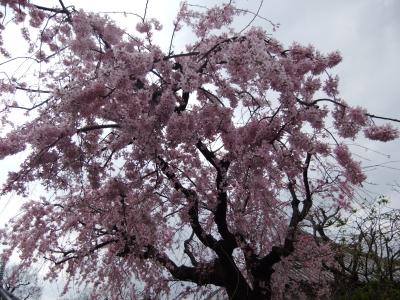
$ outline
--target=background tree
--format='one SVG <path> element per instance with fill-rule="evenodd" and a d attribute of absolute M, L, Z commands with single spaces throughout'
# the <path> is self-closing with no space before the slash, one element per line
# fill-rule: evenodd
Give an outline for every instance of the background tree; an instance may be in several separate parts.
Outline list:
<path fill-rule="evenodd" d="M 336 260 L 338 264 L 333 272 L 336 276 L 336 289 L 337 297 L 345 299 L 383 299 L 396 298 L 400 295 L 400 291 L 397 287 L 400 281 L 400 210 L 388 207 L 389 200 L 383 196 L 373 203 L 365 204 L 361 208 L 343 216 L 338 210 L 330 214 L 321 209 L 310 218 L 315 231 L 324 241 L 333 241 L 336 246 Z"/>
<path fill-rule="evenodd" d="M 13 264 L 11 265 L 9 264 L 5 267 L 3 276 L 1 281 L 1 285 L 4 289 L 17 297 L 22 300 L 36 300 L 40 299 L 42 292 L 42 288 L 39 284 L 38 275 L 36 270 L 21 270 L 17 265 Z"/>
<path fill-rule="evenodd" d="M 11 230 L 2 232 L 2 237 L 8 241 L 10 250 L 19 248 L 24 267 L 29 267 L 37 257 L 44 257 L 52 263 L 47 277 L 54 279 L 62 269 L 94 286 L 94 292 L 101 296 L 103 289 L 116 298 L 121 288 L 128 288 L 132 296 L 157 297 L 170 294 L 177 281 L 186 285 L 177 289 L 180 297 L 197 292 L 214 294 L 217 287 L 223 288 L 230 299 L 266 299 L 283 297 L 283 291 L 291 286 L 288 270 L 292 270 L 294 257 L 309 258 L 300 267 L 311 274 L 334 262 L 328 245 L 321 243 L 306 243 L 301 227 L 307 216 L 318 207 L 347 208 L 351 206 L 354 188 L 361 185 L 365 178 L 359 163 L 353 159 L 345 140 L 354 140 L 361 131 L 371 140 L 389 141 L 398 137 L 398 131 L 389 125 L 377 125 L 372 119 L 398 120 L 376 116 L 359 107 L 351 107 L 338 95 L 338 79 L 327 72 L 342 60 L 338 52 L 322 55 L 311 46 L 305 47 L 296 43 L 286 48 L 262 29 L 247 27 L 240 31 L 229 28 L 235 17 L 244 12 L 227 3 L 208 9 L 194 9 L 183 3 L 177 16 L 169 50 L 165 52 L 152 41 L 153 32 L 162 28 L 157 20 L 141 16 L 134 32 L 126 32 L 105 15 L 77 11 L 60 1 L 58 7 L 43 7 L 24 0 L 1 0 L 6 16 L 19 27 L 28 45 L 28 54 L 23 57 L 12 57 L 5 45 L 0 49 L 7 65 L 21 59 L 30 64 L 29 72 L 19 76 L 6 75 L 1 83 L 3 126 L 7 129 L 0 141 L 0 159 L 26 150 L 27 155 L 18 172 L 10 173 L 2 191 L 27 195 L 30 182 L 38 182 L 53 195 L 27 201 L 20 216 L 12 222 Z M 175 34 L 184 27 L 193 30 L 193 41 L 180 54 L 171 51 Z M 15 120 L 15 110 L 23 110 L 28 114 L 24 120 Z"/>

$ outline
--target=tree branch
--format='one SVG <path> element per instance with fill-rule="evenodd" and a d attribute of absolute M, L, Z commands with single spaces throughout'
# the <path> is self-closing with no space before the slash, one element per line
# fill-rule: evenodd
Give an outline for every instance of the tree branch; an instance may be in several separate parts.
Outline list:
<path fill-rule="evenodd" d="M 211 102 L 213 102 L 213 99 L 217 100 L 217 102 L 218 102 L 224 107 L 225 107 L 224 103 L 215 95 L 206 89 L 202 87 L 199 87 L 198 90 L 202 91 Z"/>
<path fill-rule="evenodd" d="M 305 199 L 303 202 L 303 206 L 302 210 L 300 214 L 300 220 L 298 221 L 302 221 L 305 218 L 309 211 L 312 205 L 312 193 L 310 190 L 309 182 L 308 177 L 308 171 L 312 155 L 311 153 L 307 153 L 304 169 L 303 167 L 303 182 L 305 190 L 306 196 L 305 194 Z"/>
<path fill-rule="evenodd" d="M 199 285 L 213 284 L 219 286 L 224 286 L 224 284 L 220 277 L 215 270 L 215 267 L 213 263 L 197 265 L 196 267 L 189 267 L 184 265 L 178 266 L 166 255 L 157 251 L 153 246 L 147 246 L 147 251 L 143 254 L 143 258 L 150 258 L 154 259 L 168 270 L 174 278 L 180 280 L 193 282 Z"/>
<path fill-rule="evenodd" d="M 199 264 L 198 263 L 193 254 L 189 248 L 190 244 L 190 242 L 193 238 L 194 232 L 193 230 L 192 233 L 188 239 L 184 241 L 184 252 L 189 258 L 193 266 L 195 267 Z"/>
<path fill-rule="evenodd" d="M 306 196 L 303 202 L 303 207 L 301 211 L 299 209 L 300 202 L 295 192 L 293 181 L 289 180 L 288 188 L 292 198 L 291 205 L 293 211 L 287 231 L 283 246 L 273 246 L 271 251 L 265 256 L 258 261 L 253 269 L 253 274 L 258 275 L 255 277 L 260 277 L 271 276 L 273 271 L 271 267 L 282 259 L 280 258 L 290 255 L 294 250 L 295 235 L 297 231 L 298 225 L 307 215 L 312 205 L 312 196 L 309 185 L 308 178 L 308 170 L 312 154 L 307 153 L 305 164 L 303 171 L 303 179 Z"/>
<path fill-rule="evenodd" d="M 186 57 L 189 56 L 196 56 L 200 54 L 200 52 L 196 51 L 192 52 L 177 54 L 171 54 L 163 57 L 163 60 L 168 60 L 172 58 Z"/>
<path fill-rule="evenodd" d="M 183 92 L 182 95 L 181 99 L 179 98 L 179 104 L 176 108 L 173 110 L 179 114 L 185 110 L 187 106 L 189 98 L 190 93 L 188 92 Z M 176 97 L 178 97 L 177 95 Z"/>
<path fill-rule="evenodd" d="M 29 92 L 44 93 L 52 93 L 52 91 L 46 90 L 34 89 L 26 88 L 18 86 L 14 87 L 18 90 L 21 90 Z"/>
<path fill-rule="evenodd" d="M 99 125 L 92 125 L 84 127 L 77 129 L 76 133 L 85 133 L 94 130 L 102 129 L 113 128 L 120 128 L 120 125 L 118 124 L 103 124 Z"/>
<path fill-rule="evenodd" d="M 182 193 L 186 198 L 190 207 L 188 212 L 190 219 L 190 223 L 193 230 L 199 240 L 206 246 L 210 248 L 215 250 L 217 242 L 211 234 L 207 234 L 203 229 L 199 221 L 198 213 L 199 213 L 198 205 L 199 201 L 198 196 L 196 192 L 190 189 L 185 188 L 170 168 L 169 164 L 161 157 L 157 156 L 161 171 L 162 171 L 172 184 L 175 190 Z"/>
<path fill-rule="evenodd" d="M 329 102 L 342 107 L 345 108 L 349 108 L 348 106 L 344 104 L 332 99 L 326 98 L 317 99 L 311 102 L 305 102 L 298 98 L 296 98 L 296 101 L 299 103 L 308 107 L 315 106 L 317 103 L 322 102 Z M 365 115 L 371 118 L 379 119 L 388 121 L 399 122 L 400 124 L 400 119 L 384 117 L 375 115 L 373 114 L 366 113 Z"/>
<path fill-rule="evenodd" d="M 230 253 L 237 247 L 237 243 L 235 238 L 233 234 L 229 231 L 228 225 L 226 220 L 227 210 L 227 206 L 228 198 L 226 190 L 227 186 L 226 181 L 227 173 L 230 163 L 230 161 L 223 159 L 222 160 L 217 158 L 214 153 L 207 149 L 206 145 L 199 141 L 195 144 L 197 148 L 211 165 L 216 169 L 217 173 L 216 180 L 217 192 L 218 196 L 216 209 L 214 215 L 214 220 L 217 226 L 218 231 L 223 239 L 228 243 L 228 247 L 227 251 Z"/>
<path fill-rule="evenodd" d="M 72 23 L 71 14 L 69 10 L 68 12 L 68 10 L 64 4 L 62 0 L 59 0 L 59 2 L 62 8 L 62 12 L 66 14 L 67 15 L 67 19 L 69 23 Z"/>
<path fill-rule="evenodd" d="M 65 13 L 64 10 L 60 9 L 54 8 L 45 7 L 40 5 L 34 4 L 30 4 L 34 7 L 41 10 L 57 13 Z"/>
<path fill-rule="evenodd" d="M 96 245 L 85 253 L 79 253 L 79 251 L 74 249 L 66 251 L 58 251 L 61 253 L 65 256 L 63 259 L 56 261 L 52 261 L 57 265 L 61 264 L 67 261 L 75 258 L 75 259 L 86 256 L 94 252 L 99 249 L 104 247 L 112 243 L 118 242 L 118 239 L 110 239 L 112 240 L 108 240 Z M 76 253 L 73 255 L 68 255 L 72 253 Z M 52 251 L 55 252 L 57 251 Z"/>

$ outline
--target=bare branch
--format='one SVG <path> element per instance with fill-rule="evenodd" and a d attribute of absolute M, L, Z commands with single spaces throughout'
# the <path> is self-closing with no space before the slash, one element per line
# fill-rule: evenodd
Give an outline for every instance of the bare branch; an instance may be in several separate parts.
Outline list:
<path fill-rule="evenodd" d="M 52 93 L 52 91 L 48 90 L 34 89 L 26 88 L 19 86 L 14 87 L 18 90 L 21 90 L 29 92 L 40 93 Z"/>
<path fill-rule="evenodd" d="M 93 125 L 80 128 L 75 132 L 78 133 L 85 133 L 94 130 L 102 129 L 113 128 L 120 128 L 120 125 L 118 124 L 104 124 L 100 125 Z"/>
<path fill-rule="evenodd" d="M 177 54 L 172 54 L 165 56 L 164 56 L 163 60 L 168 60 L 172 58 L 186 57 L 191 56 L 196 56 L 200 54 L 200 52 L 196 51 L 192 52 Z"/>
<path fill-rule="evenodd" d="M 348 106 L 338 101 L 332 99 L 326 98 L 317 99 L 311 102 L 305 102 L 298 98 L 296 98 L 297 102 L 301 104 L 309 107 L 311 106 L 315 106 L 317 103 L 322 102 L 329 102 L 342 107 L 344 108 L 348 108 Z M 379 119 L 383 120 L 396 122 L 400 122 L 400 119 L 384 117 L 375 115 L 373 114 L 366 113 L 365 115 L 371 118 Z"/>

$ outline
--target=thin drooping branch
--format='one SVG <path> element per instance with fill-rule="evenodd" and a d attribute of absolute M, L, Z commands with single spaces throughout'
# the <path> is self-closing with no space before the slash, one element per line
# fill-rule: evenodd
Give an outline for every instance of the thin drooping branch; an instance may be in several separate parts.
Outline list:
<path fill-rule="evenodd" d="M 255 14 L 254 14 L 252 18 L 249 22 L 239 33 L 239 35 L 243 33 L 246 29 L 248 29 L 255 20 L 259 15 L 261 9 L 263 5 L 264 0 L 261 0 L 259 4 L 259 6 Z"/>
<path fill-rule="evenodd" d="M 54 261 L 55 265 L 58 265 L 70 260 L 73 259 L 81 258 L 82 257 L 87 256 L 108 245 L 114 243 L 118 242 L 118 239 L 111 239 L 102 242 L 89 249 L 88 251 L 84 252 L 79 251 L 73 249 L 62 252 L 63 251 L 57 251 L 58 252 L 63 254 L 64 258 L 60 260 Z M 71 254 L 74 253 L 73 255 L 68 255 Z M 57 252 L 55 251 L 53 251 L 53 252 Z"/>
<path fill-rule="evenodd" d="M 22 86 L 20 86 L 14 87 L 18 90 L 21 90 L 29 92 L 40 93 L 52 93 L 52 91 L 48 90 L 35 89 L 20 87 Z"/>
<path fill-rule="evenodd" d="M 149 1 L 150 0 L 147 0 L 145 6 L 145 8 L 143 18 L 143 23 L 145 21 L 147 14 L 148 7 Z"/>
<path fill-rule="evenodd" d="M 308 107 L 315 106 L 317 103 L 322 102 L 329 102 L 342 107 L 345 108 L 349 108 L 347 105 L 336 100 L 331 99 L 327 98 L 323 98 L 317 99 L 311 102 L 306 102 L 298 98 L 296 98 L 296 101 L 299 103 Z M 365 115 L 371 118 L 384 120 L 389 121 L 396 122 L 400 123 L 400 119 L 385 117 L 380 116 L 368 113 L 365 114 Z"/>
<path fill-rule="evenodd" d="M 30 60 L 32 60 L 36 62 L 37 63 L 41 62 L 40 61 L 34 57 L 26 56 L 16 56 L 18 57 L 14 57 L 6 60 L 2 62 L 0 62 L 0 66 L 8 63 L 18 59 L 25 59 L 25 61 Z"/>
<path fill-rule="evenodd" d="M 366 115 L 369 117 L 373 118 L 378 119 L 389 121 L 398 122 L 400 123 L 400 119 L 391 118 L 379 116 L 372 114 L 367 113 Z"/>
<path fill-rule="evenodd" d="M 20 109 L 24 110 L 28 111 L 28 112 L 33 110 L 43 105 L 48 103 L 54 97 L 50 97 L 41 102 L 32 106 L 33 107 L 28 107 L 16 105 L 10 105 L 6 107 L 8 108 Z"/>

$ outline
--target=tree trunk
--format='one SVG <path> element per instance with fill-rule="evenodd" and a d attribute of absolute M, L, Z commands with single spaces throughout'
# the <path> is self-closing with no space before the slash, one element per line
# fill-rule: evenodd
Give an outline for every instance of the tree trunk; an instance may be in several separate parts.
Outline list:
<path fill-rule="evenodd" d="M 256 290 L 243 290 L 239 288 L 238 288 L 234 290 L 229 290 L 227 289 L 228 296 L 230 300 L 270 300 L 272 296 L 272 295 L 271 291 L 258 289 Z"/>
<path fill-rule="evenodd" d="M 239 282 L 234 286 L 225 287 L 230 300 L 269 300 L 272 298 L 272 294 L 270 281 L 264 281 L 252 290 L 246 283 L 242 284 Z"/>

